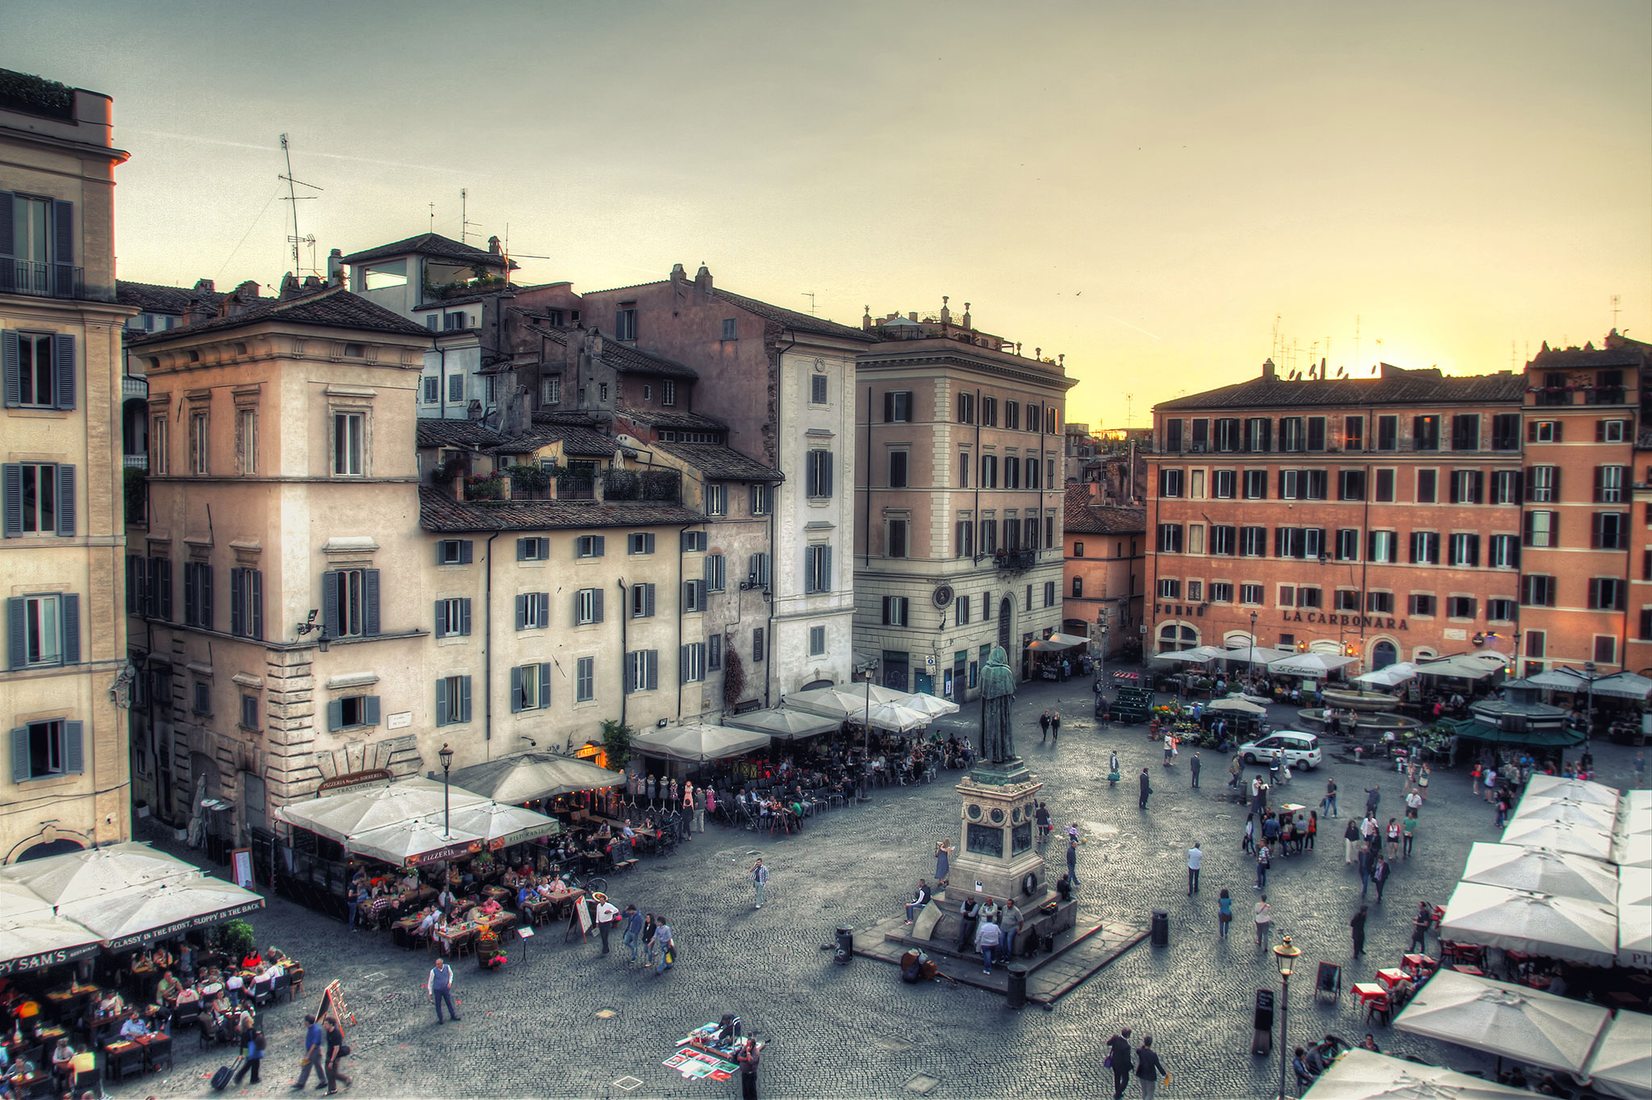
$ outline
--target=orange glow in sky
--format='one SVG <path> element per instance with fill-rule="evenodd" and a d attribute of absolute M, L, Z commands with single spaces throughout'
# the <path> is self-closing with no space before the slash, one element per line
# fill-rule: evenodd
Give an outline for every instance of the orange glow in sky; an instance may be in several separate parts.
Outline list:
<path fill-rule="evenodd" d="M 568 279 L 584 290 L 664 278 L 674 262 L 708 264 L 721 286 L 854 325 L 862 314 L 971 306 L 977 326 L 1065 360 L 1080 384 L 1070 393 L 1068 419 L 1108 427 L 1147 423 L 1153 402 L 1249 378 L 1271 353 L 1288 369 L 1321 357 L 1357 376 L 1379 360 L 1473 374 L 1521 365 L 1541 344 L 1596 342 L 1612 326 L 1652 339 L 1652 5 L 1643 0 L 1355 5 L 1257 2 L 1077 3 L 487 3 L 128 4 L 60 0 L 6 21 L 0 64 L 114 95 L 117 143 L 134 154 L 119 173 L 117 237 L 121 277 L 163 283 L 277 281 L 291 266 L 278 134 L 291 134 L 295 176 L 325 188 L 299 205 L 301 233 L 346 253 L 431 229 L 461 236 L 459 190 L 466 189 L 472 242 L 507 236 L 527 282 Z"/>

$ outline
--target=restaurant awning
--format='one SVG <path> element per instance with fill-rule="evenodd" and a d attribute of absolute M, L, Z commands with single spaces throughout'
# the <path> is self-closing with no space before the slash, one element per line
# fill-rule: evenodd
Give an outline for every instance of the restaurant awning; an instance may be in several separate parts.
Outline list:
<path fill-rule="evenodd" d="M 1589 1088 L 1595 1092 L 1624 1100 L 1641 1100 L 1652 1095 L 1652 1016 L 1642 1013 L 1620 1010 L 1607 1026 L 1587 1067 L 1586 1074 Z"/>
<path fill-rule="evenodd" d="M 586 790 L 622 785 L 626 781 L 623 774 L 602 768 L 583 760 L 549 753 L 530 752 L 506 756 L 454 772 L 451 777 L 452 785 L 471 793 L 505 803 L 519 803 Z"/>
<path fill-rule="evenodd" d="M 1497 843 L 1475 842 L 1470 849 L 1463 876 L 1464 881 L 1612 904 L 1619 903 L 1620 878 L 1610 864 L 1575 854 Z"/>
<path fill-rule="evenodd" d="M 1353 677 L 1353 682 L 1364 686 L 1381 687 L 1395 687 L 1407 682 L 1417 675 L 1416 666 L 1410 662 L 1397 662 L 1378 669 Z"/>
<path fill-rule="evenodd" d="M 21 885 L 52 906 L 60 907 L 160 880 L 184 876 L 198 870 L 193 866 L 139 842 L 127 842 L 11 864 L 0 869 L 0 878 Z"/>
<path fill-rule="evenodd" d="M 1621 965 L 1652 970 L 1652 868 L 1633 866 L 1619 867 L 1619 885 L 1617 900 L 1619 922 L 1618 943 L 1618 960 Z"/>
<path fill-rule="evenodd" d="M 1224 661 L 1266 666 L 1273 662 L 1295 654 L 1296 650 L 1267 647 L 1244 646 L 1225 650 L 1219 657 Z"/>
<path fill-rule="evenodd" d="M 1497 947 L 1596 966 L 1611 966 L 1617 954 L 1617 916 L 1615 903 L 1593 902 L 1465 881 L 1459 883 L 1446 905 L 1440 931 L 1444 939 Z"/>
<path fill-rule="evenodd" d="M 1644 703 L 1652 698 L 1652 679 L 1626 671 L 1599 678 L 1595 681 L 1592 690 L 1595 696 L 1638 700 Z"/>
<path fill-rule="evenodd" d="M 1323 654 L 1307 652 L 1283 658 L 1268 665 L 1268 673 L 1299 676 L 1323 680 L 1329 673 L 1357 662 L 1357 658 L 1338 654 Z"/>
<path fill-rule="evenodd" d="M 1164 651 L 1152 655 L 1151 659 L 1175 663 L 1194 664 L 1205 664 L 1225 656 L 1227 651 L 1215 646 L 1201 645 L 1189 649 Z"/>
<path fill-rule="evenodd" d="M 1417 671 L 1419 676 L 1459 678 L 1472 681 L 1488 678 L 1505 669 L 1509 658 L 1504 655 L 1493 652 L 1480 652 L 1450 656 L 1440 659 L 1416 663 Z"/>
<path fill-rule="evenodd" d="M 480 837 L 487 849 L 494 851 L 541 837 L 559 835 L 563 828 L 557 819 L 518 806 L 489 801 L 469 806 L 451 812 L 452 829 Z M 441 821 L 434 814 L 425 820 L 434 825 Z"/>
<path fill-rule="evenodd" d="M 1058 652 L 1088 645 L 1088 639 L 1084 637 L 1054 632 L 1047 638 L 1035 639 L 1028 643 L 1027 648 L 1036 652 Z"/>
<path fill-rule="evenodd" d="M 769 734 L 717 725 L 687 724 L 647 730 L 633 737 L 630 745 L 635 752 L 693 763 L 702 763 L 741 755 L 767 747 L 770 742 Z"/>
<path fill-rule="evenodd" d="M 1422 1035 L 1523 1062 L 1575 1074 L 1583 1071 L 1611 1014 L 1604 1008 L 1533 989 L 1441 969 L 1420 987 L 1409 1004 L 1393 1022 L 1397 1030 Z"/>
<path fill-rule="evenodd" d="M 838 730 L 842 719 L 816 714 L 788 706 L 751 711 L 726 718 L 724 724 L 736 728 L 758 731 L 777 739 L 800 739 Z"/>
<path fill-rule="evenodd" d="M 353 835 L 345 844 L 351 852 L 377 859 L 395 866 L 414 865 L 464 858 L 481 852 L 486 845 L 479 834 L 453 829 L 445 829 L 439 817 L 434 820 L 425 817 L 384 826 Z"/>
<path fill-rule="evenodd" d="M 897 703 L 875 703 L 860 713 L 848 715 L 849 721 L 892 732 L 902 733 L 928 726 L 931 720 L 929 716 Z"/>
<path fill-rule="evenodd" d="M 275 811 L 276 819 L 347 845 L 354 836 L 379 828 L 415 820 L 444 810 L 444 788 L 442 783 L 419 776 L 385 784 L 361 785 L 311 799 L 286 804 Z M 447 807 L 454 808 L 486 801 L 484 797 L 464 789 L 449 787 Z"/>
<path fill-rule="evenodd" d="M 7 912 L 0 920 L 0 977 L 69 962 L 94 954 L 100 949 L 102 936 L 72 920 L 53 914 L 49 905 L 26 913 L 14 914 Z"/>
<path fill-rule="evenodd" d="M 1304 1100 L 1505 1100 L 1512 1097 L 1530 1099 L 1532 1093 L 1441 1067 L 1423 1064 L 1355 1047 L 1342 1054 L 1303 1094 Z"/>
<path fill-rule="evenodd" d="M 187 877 L 164 879 L 60 908 L 60 913 L 98 933 L 108 948 L 118 951 L 173 937 L 191 929 L 208 926 L 265 907 L 263 897 L 229 882 L 194 873 Z"/>

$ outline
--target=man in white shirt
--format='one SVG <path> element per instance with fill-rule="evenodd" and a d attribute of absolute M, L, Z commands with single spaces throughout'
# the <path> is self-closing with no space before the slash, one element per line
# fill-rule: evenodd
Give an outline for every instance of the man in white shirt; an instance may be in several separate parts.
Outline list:
<path fill-rule="evenodd" d="M 1188 896 L 1190 897 L 1199 890 L 1199 877 L 1202 860 L 1202 854 L 1199 842 L 1195 842 L 1187 851 L 1188 887 Z"/>
<path fill-rule="evenodd" d="M 120 1029 L 120 1036 L 124 1039 L 131 1039 L 149 1034 L 148 1028 L 141 1018 L 137 1009 L 131 1009 Z"/>
<path fill-rule="evenodd" d="M 612 925 L 618 921 L 619 911 L 602 891 L 592 894 L 592 899 L 595 903 L 594 917 L 601 941 L 601 954 L 605 955 L 610 953 L 609 936 Z"/>

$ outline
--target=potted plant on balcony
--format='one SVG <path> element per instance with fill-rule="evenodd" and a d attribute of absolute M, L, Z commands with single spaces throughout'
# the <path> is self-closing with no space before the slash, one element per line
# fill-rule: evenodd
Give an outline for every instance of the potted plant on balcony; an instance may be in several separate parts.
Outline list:
<path fill-rule="evenodd" d="M 474 501 L 482 500 L 495 501 L 502 500 L 504 496 L 504 486 L 502 477 L 497 474 L 491 475 L 476 475 L 465 478 L 465 500 Z"/>

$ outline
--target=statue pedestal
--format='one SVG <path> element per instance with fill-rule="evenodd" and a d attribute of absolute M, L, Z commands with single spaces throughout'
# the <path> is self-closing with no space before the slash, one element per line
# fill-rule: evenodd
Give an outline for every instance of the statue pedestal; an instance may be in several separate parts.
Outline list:
<path fill-rule="evenodd" d="M 1029 898 L 1042 903 L 1047 891 L 1044 856 L 1038 850 L 1035 820 L 1036 796 L 1043 786 L 1019 758 L 995 764 L 980 763 L 955 787 L 961 796 L 959 841 L 956 855 L 951 859 L 946 899 L 954 903 L 970 893 L 982 900 L 989 896 L 1001 902 L 1012 897 L 1024 905 Z"/>

